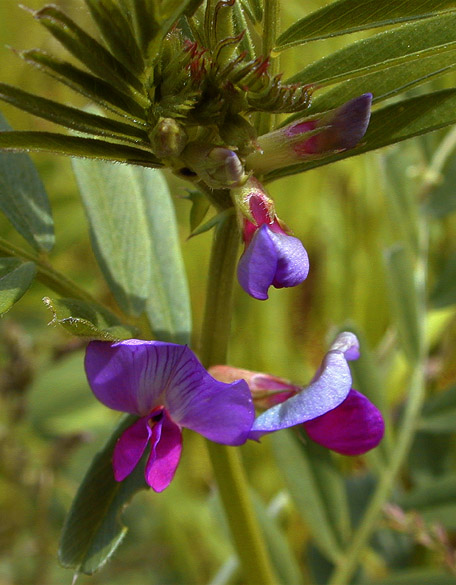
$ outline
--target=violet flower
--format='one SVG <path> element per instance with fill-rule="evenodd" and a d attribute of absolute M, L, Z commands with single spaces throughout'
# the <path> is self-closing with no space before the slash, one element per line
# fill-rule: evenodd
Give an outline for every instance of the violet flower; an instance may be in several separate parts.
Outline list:
<path fill-rule="evenodd" d="M 365 134 L 370 120 L 372 94 L 366 93 L 347 102 L 338 108 L 315 117 L 295 121 L 284 127 L 259 137 L 257 141 L 258 149 L 247 157 L 246 161 L 247 167 L 255 173 L 260 174 L 301 162 L 305 160 L 317 159 L 338 152 L 354 148 L 361 140 Z"/>
<path fill-rule="evenodd" d="M 277 288 L 290 287 L 298 285 L 306 279 L 309 269 L 309 262 L 307 253 L 300 240 L 288 234 L 286 228 L 280 221 L 275 213 L 273 201 L 267 196 L 261 184 L 252 176 L 243 187 L 232 191 L 235 202 L 240 213 L 240 221 L 242 228 L 242 233 L 246 248 L 238 264 L 237 274 L 239 283 L 248 294 L 257 299 L 265 301 L 268 297 L 268 290 L 271 285 Z"/>
<path fill-rule="evenodd" d="M 197 432 L 210 440 L 227 445 L 240 445 L 246 441 L 254 418 L 254 408 L 247 383 L 243 379 L 229 384 L 217 381 L 209 375 L 188 347 L 171 343 L 131 339 L 115 343 L 93 341 L 88 345 L 85 360 L 85 369 L 90 386 L 96 397 L 105 405 L 112 409 L 136 415 L 140 418 L 124 431 L 116 443 L 113 455 L 113 467 L 115 480 L 121 481 L 130 474 L 139 462 L 148 446 L 150 450 L 145 469 L 146 482 L 155 492 L 161 492 L 170 484 L 179 462 L 182 448 L 181 428 L 185 427 Z"/>
<path fill-rule="evenodd" d="M 325 357 L 319 370 L 309 386 L 301 388 L 285 380 L 265 374 L 221 366 L 215 366 L 210 369 L 211 374 L 226 383 L 239 376 L 245 378 L 250 388 L 255 404 L 263 408 L 271 407 L 257 417 L 249 437 L 257 440 L 265 434 L 300 424 L 312 440 L 332 450 L 345 455 L 358 455 L 364 453 L 378 445 L 384 435 L 384 422 L 380 411 L 364 395 L 351 388 L 352 381 L 347 361 L 359 358 L 358 340 L 354 334 L 346 332 L 340 334 Z"/>

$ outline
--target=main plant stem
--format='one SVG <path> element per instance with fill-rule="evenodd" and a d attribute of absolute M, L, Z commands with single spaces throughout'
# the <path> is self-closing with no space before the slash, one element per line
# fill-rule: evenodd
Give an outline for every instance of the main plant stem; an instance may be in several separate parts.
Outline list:
<path fill-rule="evenodd" d="M 276 585 L 276 580 L 273 573 L 263 538 L 252 508 L 247 480 L 238 449 L 214 443 L 208 442 L 209 453 L 222 502 L 230 529 L 234 545 L 240 561 L 246 585 Z M 214 239 L 210 263 L 206 303 L 202 332 L 200 355 L 204 367 L 226 363 L 230 330 L 233 282 L 238 248 L 238 236 L 234 214 L 218 226 Z"/>

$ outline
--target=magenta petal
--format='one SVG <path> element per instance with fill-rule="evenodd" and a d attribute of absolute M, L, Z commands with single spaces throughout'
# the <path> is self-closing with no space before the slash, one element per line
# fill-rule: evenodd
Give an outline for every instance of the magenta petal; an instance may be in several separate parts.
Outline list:
<path fill-rule="evenodd" d="M 305 423 L 304 428 L 312 440 L 330 449 L 344 455 L 358 455 L 366 452 L 378 445 L 384 435 L 384 422 L 380 411 L 362 394 L 352 389 L 347 397 L 339 406 L 317 418 Z"/>
<path fill-rule="evenodd" d="M 300 392 L 284 402 L 273 407 L 264 412 L 255 420 L 249 437 L 256 440 L 264 434 L 297 425 L 313 419 L 333 409 L 344 401 L 350 391 L 352 380 L 350 370 L 344 353 L 337 350 L 331 350 L 326 355 L 317 375 L 311 383 Z"/>
<path fill-rule="evenodd" d="M 266 300 L 268 296 L 268 288 L 272 285 L 277 288 L 296 286 L 302 282 L 307 277 L 309 269 L 309 262 L 307 253 L 299 239 L 284 233 L 273 232 L 265 223 L 256 232 L 249 245 L 239 261 L 237 274 L 239 282 L 245 291 L 253 297 L 260 300 Z"/>
<path fill-rule="evenodd" d="M 146 448 L 152 433 L 151 429 L 148 423 L 148 417 L 143 417 L 125 430 L 119 438 L 115 446 L 112 458 L 115 481 L 121 481 L 127 477 L 133 470 L 140 460 Z"/>
<path fill-rule="evenodd" d="M 182 438 L 181 431 L 178 425 L 171 420 L 165 411 L 161 420 L 156 423 L 152 431 L 151 448 L 151 452 L 146 465 L 145 474 L 145 478 L 148 485 L 156 492 L 161 492 L 170 484 L 175 474 L 180 459 L 182 448 Z"/>
<path fill-rule="evenodd" d="M 194 430 L 212 441 L 230 445 L 238 445 L 245 442 L 254 419 L 254 409 L 250 391 L 247 383 L 243 380 L 228 384 L 216 380 L 208 374 L 190 349 L 186 348 L 182 358 L 175 370 L 173 379 L 166 392 L 165 406 L 173 420 L 181 426 Z"/>
<path fill-rule="evenodd" d="M 156 406 L 160 406 L 163 401 L 163 395 L 185 348 L 176 344 L 154 341 L 145 341 L 133 339 L 114 343 L 96 341 L 90 342 L 86 350 L 85 365 L 87 377 L 92 390 L 97 398 L 104 404 L 112 409 L 142 416 L 149 414 Z"/>

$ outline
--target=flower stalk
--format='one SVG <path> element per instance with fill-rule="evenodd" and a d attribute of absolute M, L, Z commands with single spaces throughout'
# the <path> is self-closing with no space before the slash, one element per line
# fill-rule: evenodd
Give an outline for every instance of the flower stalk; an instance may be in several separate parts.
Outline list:
<path fill-rule="evenodd" d="M 246 585 L 274 585 L 276 581 L 268 556 L 265 544 L 250 501 L 246 476 L 238 450 L 223 445 L 219 445 L 208 441 L 207 445 L 220 495 L 234 543 L 242 567 Z M 199 355 L 204 367 L 226 362 L 230 330 L 233 285 L 239 239 L 235 216 L 229 216 L 224 223 L 219 225 L 214 237 L 210 263 L 206 302 Z"/>

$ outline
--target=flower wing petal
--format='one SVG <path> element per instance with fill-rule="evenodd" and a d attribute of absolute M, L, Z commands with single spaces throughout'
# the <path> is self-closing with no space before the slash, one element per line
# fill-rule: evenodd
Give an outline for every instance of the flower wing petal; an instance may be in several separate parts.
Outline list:
<path fill-rule="evenodd" d="M 260 300 L 264 300 L 268 299 L 268 289 L 272 284 L 276 274 L 278 258 L 275 244 L 271 238 L 272 233 L 265 223 L 255 233 L 249 245 L 239 260 L 237 271 L 238 280 L 243 289 L 252 297 Z"/>
<path fill-rule="evenodd" d="M 275 275 L 272 284 L 277 288 L 297 286 L 307 278 L 309 270 L 309 261 L 307 253 L 302 243 L 298 238 L 285 234 L 270 232 L 270 236 L 274 244 L 277 256 L 277 266 Z"/>
<path fill-rule="evenodd" d="M 313 419 L 333 409 L 343 402 L 350 390 L 352 380 L 350 370 L 343 352 L 331 350 L 326 354 L 319 372 L 311 384 L 294 396 L 262 413 L 255 421 L 249 437 L 256 440 L 264 434 L 293 426 Z"/>
<path fill-rule="evenodd" d="M 147 415 L 154 407 L 159 405 L 161 395 L 165 390 L 184 349 L 182 345 L 155 341 L 145 341 L 132 339 L 115 343 L 96 341 L 89 343 L 86 351 L 85 364 L 86 374 L 93 392 L 98 399 L 109 408 L 142 416 Z"/>
<path fill-rule="evenodd" d="M 112 461 L 113 465 L 114 476 L 116 481 L 123 481 L 134 469 L 139 462 L 144 452 L 151 437 L 152 431 L 148 424 L 148 419 L 146 417 L 141 418 L 125 430 L 119 438 L 114 448 Z"/>
<path fill-rule="evenodd" d="M 230 445 L 238 445 L 244 443 L 247 438 L 254 419 L 254 409 L 250 391 L 246 382 L 242 380 L 229 384 L 217 381 L 211 376 L 207 372 L 190 349 L 186 347 L 165 396 L 165 406 L 173 421 L 200 434 L 213 441 Z"/>
<path fill-rule="evenodd" d="M 175 474 L 180 459 L 182 448 L 182 435 L 179 426 L 172 421 L 165 411 L 161 420 L 156 423 L 152 431 L 151 446 L 151 452 L 146 465 L 145 474 L 145 478 L 148 485 L 156 492 L 161 492 L 170 484 Z"/>
<path fill-rule="evenodd" d="M 378 445 L 384 435 L 384 422 L 380 411 L 363 395 L 352 388 L 346 399 L 338 406 L 332 410 L 310 421 L 304 423 L 304 428 L 312 440 L 330 449 L 344 455 L 358 455 L 366 452 Z"/>

